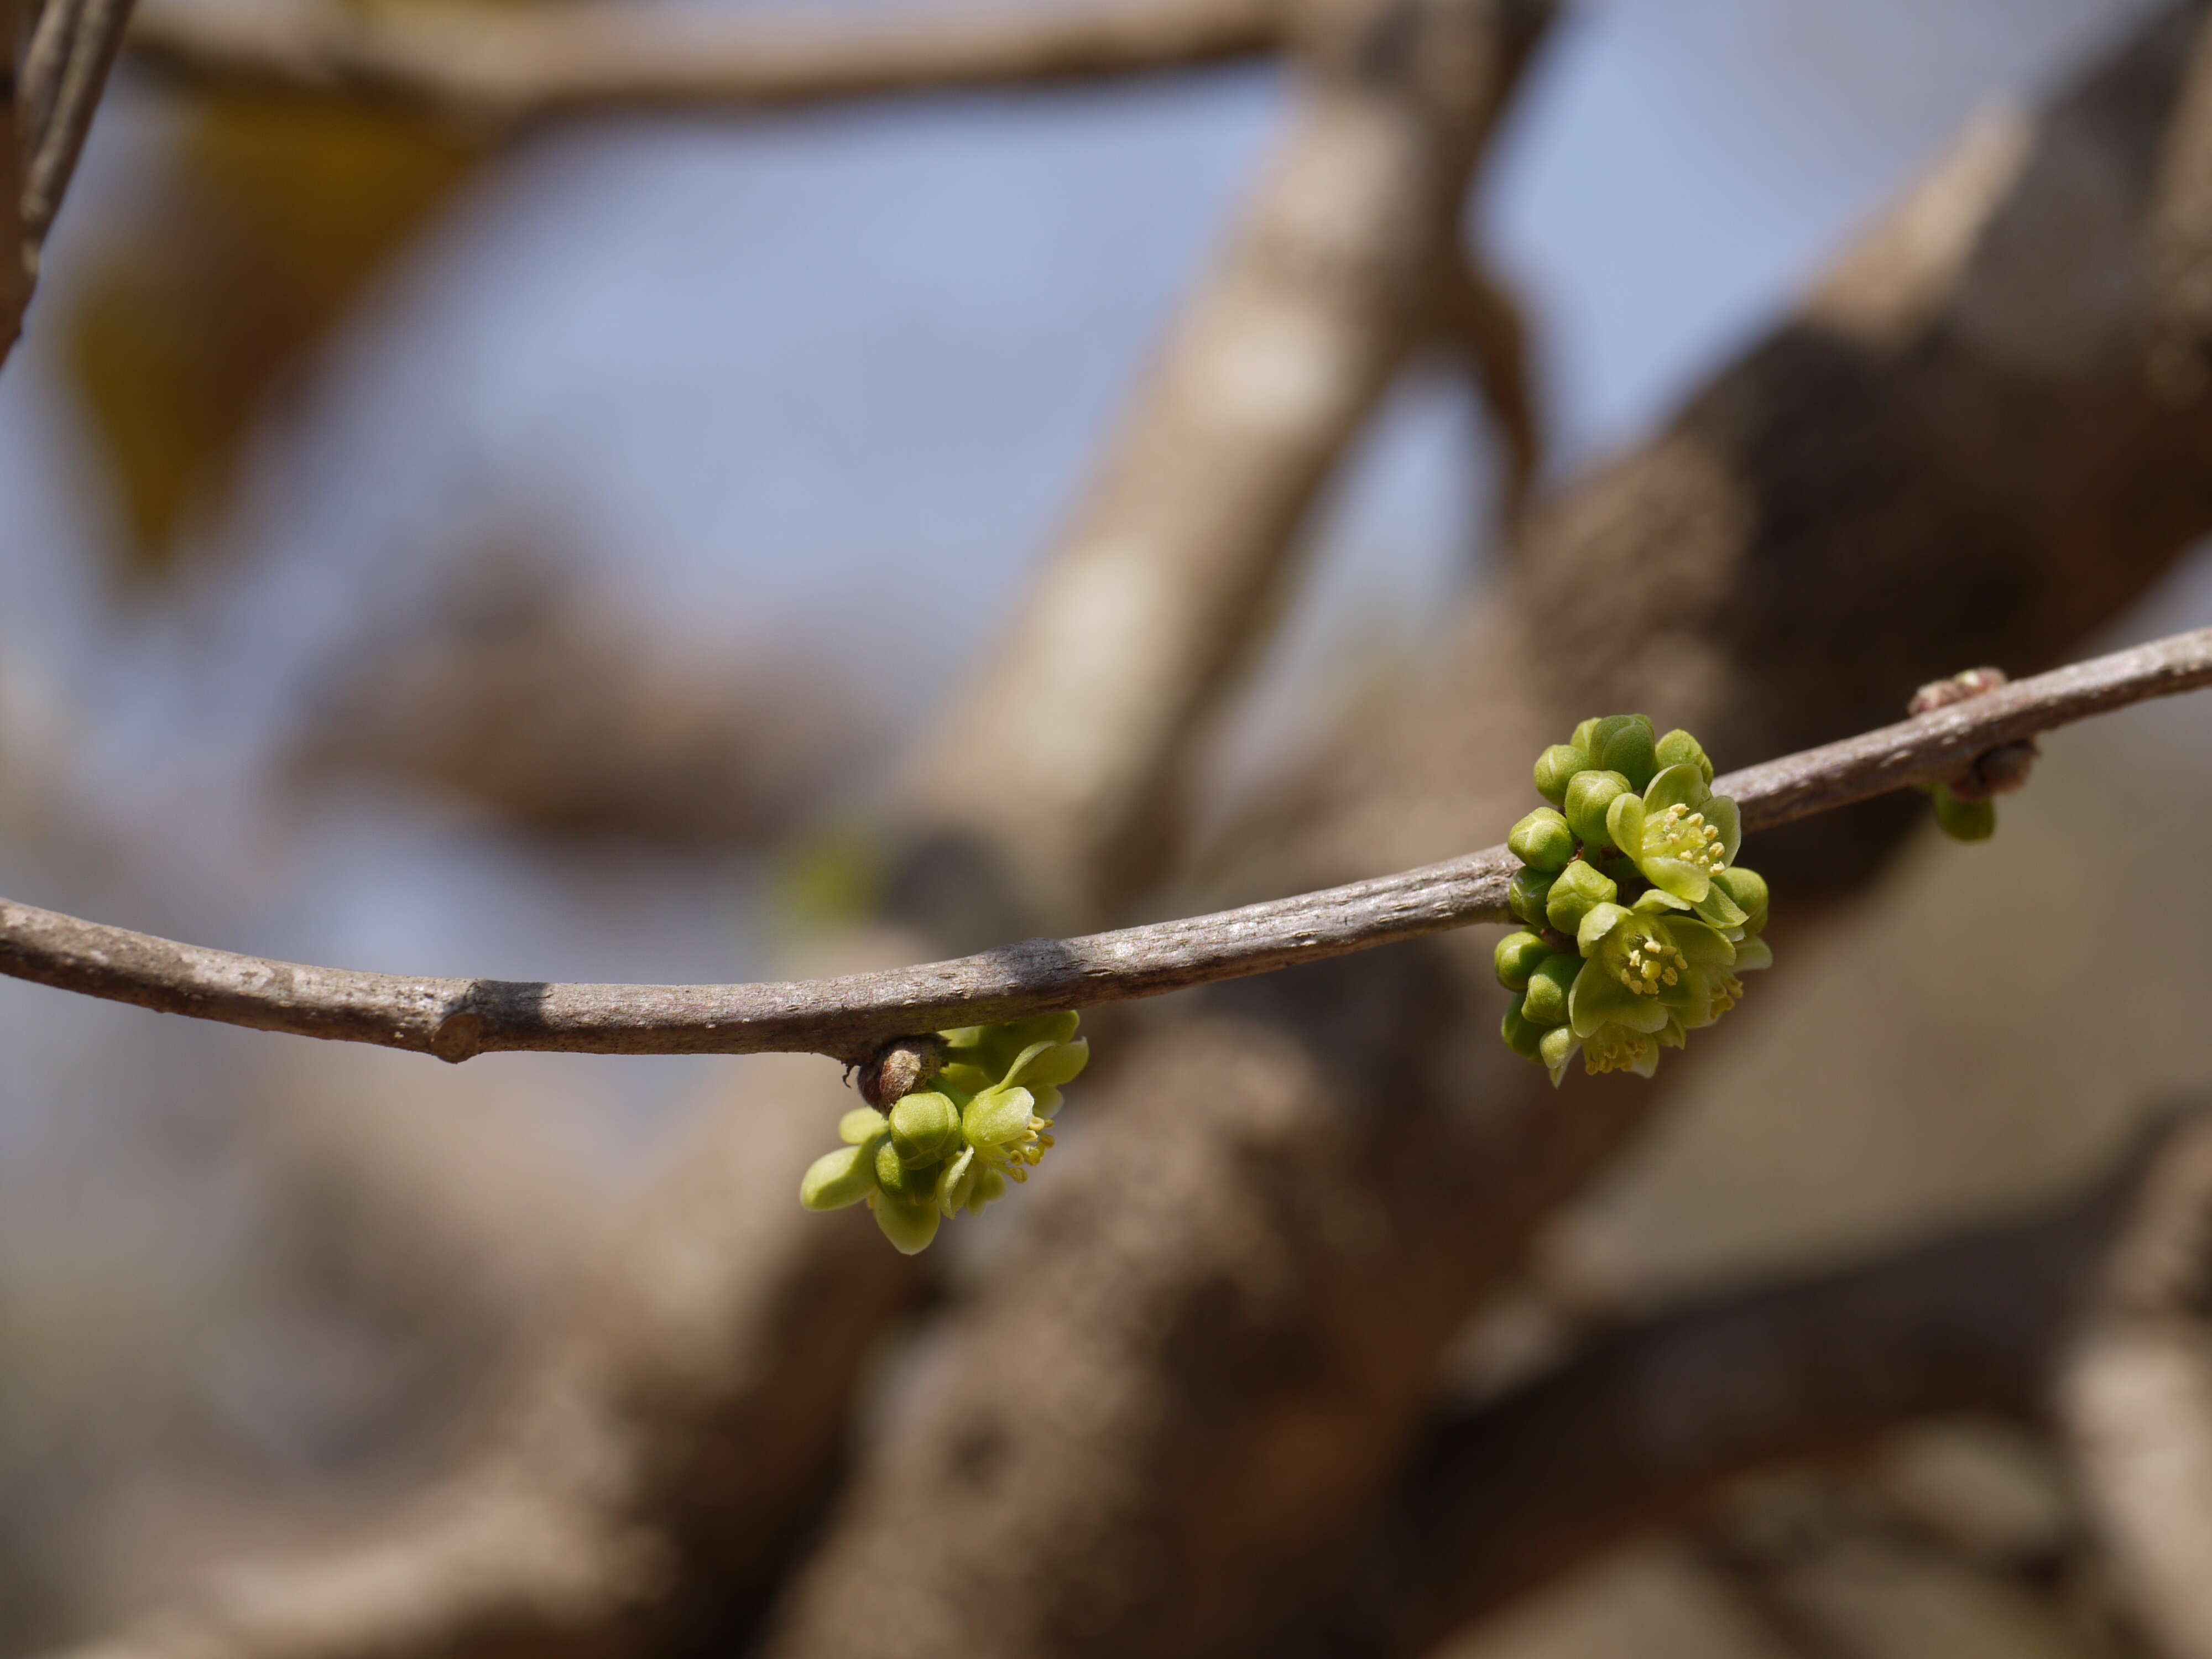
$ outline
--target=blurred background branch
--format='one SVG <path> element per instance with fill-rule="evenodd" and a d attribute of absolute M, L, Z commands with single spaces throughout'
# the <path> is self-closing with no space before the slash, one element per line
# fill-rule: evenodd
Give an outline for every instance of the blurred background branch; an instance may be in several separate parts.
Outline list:
<path fill-rule="evenodd" d="M 135 59 L 196 88 L 356 100 L 495 129 L 562 116 L 638 109 L 711 111 L 1070 82 L 1180 70 L 1254 57 L 1282 44 L 1281 0 L 1098 0 L 1078 9 L 1034 6 L 854 20 L 651 17 L 619 6 L 503 8 L 490 4 L 441 4 L 367 10 L 320 4 L 278 18 L 189 0 L 144 7 L 128 40 Z"/>

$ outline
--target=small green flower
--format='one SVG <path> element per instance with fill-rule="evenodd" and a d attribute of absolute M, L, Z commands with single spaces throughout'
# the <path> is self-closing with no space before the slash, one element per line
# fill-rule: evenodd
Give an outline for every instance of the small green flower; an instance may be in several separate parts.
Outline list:
<path fill-rule="evenodd" d="M 1695 763 L 1680 763 L 1657 774 L 1643 796 L 1622 794 L 1612 800 L 1607 810 L 1607 833 L 1650 884 L 1693 907 L 1704 903 L 1713 889 L 1713 878 L 1733 860 L 1741 842 L 1741 820 L 1734 800 L 1711 794 Z"/>
<path fill-rule="evenodd" d="M 883 1233 L 903 1253 L 914 1254 L 931 1243 L 941 1222 L 963 1208 L 974 1214 L 1005 1193 L 1009 1179 L 1020 1182 L 1054 1142 L 1050 1132 L 1064 1085 L 1077 1078 L 1088 1064 L 1089 1045 L 1077 1036 L 1079 1015 L 1067 1012 L 1000 1024 L 960 1028 L 939 1033 L 945 1057 L 928 1089 L 911 1089 L 883 1112 L 865 1105 L 845 1114 L 838 1127 L 842 1146 L 814 1162 L 801 1182 L 801 1202 L 811 1209 L 836 1209 L 866 1200 Z"/>
<path fill-rule="evenodd" d="M 1655 749 L 1655 758 L 1658 768 L 1662 770 L 1674 765 L 1689 763 L 1697 765 L 1705 783 L 1710 786 L 1715 775 L 1713 764 L 1697 739 L 1686 731 L 1678 728 L 1659 738 Z"/>

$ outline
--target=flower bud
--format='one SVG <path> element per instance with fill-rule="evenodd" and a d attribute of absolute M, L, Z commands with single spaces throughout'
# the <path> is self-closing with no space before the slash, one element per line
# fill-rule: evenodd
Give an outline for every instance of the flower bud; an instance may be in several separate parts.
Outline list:
<path fill-rule="evenodd" d="M 1509 884 L 1508 903 L 1512 914 L 1532 927 L 1540 929 L 1546 925 L 1546 908 L 1548 893 L 1557 877 L 1552 873 L 1525 867 L 1515 872 Z"/>
<path fill-rule="evenodd" d="M 1586 861 L 1577 860 L 1555 879 L 1546 900 L 1546 919 L 1549 926 L 1571 937 L 1577 934 L 1583 917 L 1596 905 L 1611 902 L 1618 896 L 1618 883 L 1602 875 Z"/>
<path fill-rule="evenodd" d="M 870 1107 L 862 1106 L 847 1112 L 841 1118 L 838 1127 L 839 1139 L 848 1145 L 857 1146 L 868 1142 L 888 1130 L 888 1121 L 882 1113 Z"/>
<path fill-rule="evenodd" d="M 1630 790 L 1627 778 L 1618 771 L 1594 769 L 1577 774 L 1569 786 L 1564 813 L 1571 828 L 1587 849 L 1609 848 L 1613 846 L 1606 827 L 1606 812 L 1614 799 Z"/>
<path fill-rule="evenodd" d="M 1564 868 L 1576 853 L 1575 837 L 1562 813 L 1548 805 L 1530 812 L 1515 824 L 1507 839 L 1508 848 L 1530 867 L 1555 872 Z"/>
<path fill-rule="evenodd" d="M 1764 927 L 1768 913 L 1770 896 L 1766 882 L 1754 871 L 1739 865 L 1715 872 L 1711 880 L 1747 917 L 1743 925 L 1747 933 L 1755 934 Z"/>
<path fill-rule="evenodd" d="M 899 1194 L 915 1195 L 921 1190 L 915 1182 L 912 1173 L 900 1158 L 897 1149 L 890 1138 L 886 1137 L 874 1147 L 872 1160 L 875 1184 L 884 1192 Z"/>
<path fill-rule="evenodd" d="M 1555 744 L 1547 748 L 1534 764 L 1534 781 L 1537 791 L 1556 807 L 1563 803 L 1569 783 L 1575 774 L 1589 769 L 1590 763 L 1587 752 L 1571 744 Z"/>
<path fill-rule="evenodd" d="M 1944 785 L 1937 784 L 1932 791 L 1937 822 L 1945 835 L 1963 842 L 1987 840 L 1993 835 L 1996 826 L 1995 804 L 1989 799 L 1962 801 Z"/>
<path fill-rule="evenodd" d="M 1560 1081 L 1566 1064 L 1572 1057 L 1580 1042 L 1569 1026 L 1562 1025 L 1545 1032 L 1539 1045 L 1539 1060 L 1550 1070 L 1555 1088 Z"/>
<path fill-rule="evenodd" d="M 811 1211 L 830 1211 L 846 1207 L 864 1199 L 876 1186 L 873 1167 L 873 1149 L 862 1144 L 840 1147 L 816 1160 L 803 1176 L 800 1195 L 802 1205 Z"/>
<path fill-rule="evenodd" d="M 1656 772 L 1656 745 L 1652 726 L 1647 715 L 1634 714 L 1607 717 L 1596 722 L 1589 751 L 1593 768 L 1622 774 L 1630 789 L 1641 792 Z"/>
<path fill-rule="evenodd" d="M 1501 1022 L 1500 1034 L 1506 1044 L 1515 1054 L 1531 1060 L 1537 1059 L 1544 1030 L 1526 1019 L 1516 1006 L 1507 1009 Z"/>
<path fill-rule="evenodd" d="M 1498 979 L 1505 988 L 1517 992 L 1526 988 L 1529 975 L 1551 953 L 1550 947 L 1534 933 L 1516 932 L 1501 939 L 1496 948 L 1495 963 Z"/>
<path fill-rule="evenodd" d="M 915 1255 L 927 1248 L 935 1236 L 942 1216 L 932 1196 L 911 1199 L 885 1192 L 878 1194 L 873 1212 L 879 1229 L 902 1254 Z"/>
<path fill-rule="evenodd" d="M 910 1092 L 894 1105 L 889 1117 L 891 1141 L 902 1163 L 910 1168 L 937 1162 L 951 1152 L 960 1136 L 961 1112 L 948 1096 L 934 1091 Z"/>
<path fill-rule="evenodd" d="M 1531 975 L 1522 1004 L 1522 1017 L 1534 1026 L 1547 1029 L 1565 1024 L 1568 1018 L 1568 1000 L 1575 977 L 1583 966 L 1581 957 L 1570 951 L 1551 954 Z"/>
<path fill-rule="evenodd" d="M 1705 783 L 1710 786 L 1715 775 L 1714 766 L 1698 740 L 1685 729 L 1676 728 L 1659 738 L 1655 747 L 1655 758 L 1659 770 L 1677 764 L 1695 763 L 1698 768 Z"/>

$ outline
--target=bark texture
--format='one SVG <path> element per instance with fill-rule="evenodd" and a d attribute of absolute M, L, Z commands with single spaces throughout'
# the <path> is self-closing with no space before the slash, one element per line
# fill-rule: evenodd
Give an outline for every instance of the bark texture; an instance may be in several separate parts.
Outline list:
<path fill-rule="evenodd" d="M 1006 1279 L 963 1315 L 949 1381 L 912 1430 L 861 1470 L 830 1534 L 797 1583 L 769 1651 L 781 1656 L 1264 1652 L 1296 1623 L 1414 1440 L 1439 1346 L 1515 1261 L 1540 1218 L 1617 1152 L 1662 1093 L 1577 1078 L 1556 1096 L 1490 1035 L 1500 1002 L 1474 951 L 1419 944 L 1224 989 L 1150 1036 L 1113 1088 L 1084 1156 L 1031 1191 L 1030 1236 L 1007 1252 Z M 1367 863 L 1427 859 L 1525 809 L 1528 758 L 1583 714 L 1632 708 L 1696 730 L 1722 760 L 1785 750 L 1893 717 L 1919 684 L 1976 659 L 2037 668 L 2142 592 L 2212 521 L 2212 418 L 2151 390 L 2140 313 L 2142 239 L 2197 14 L 2172 9 L 2051 104 L 1992 165 L 1985 143 L 1863 245 L 1826 290 L 1721 375 L 1658 439 L 1533 515 L 1510 606 L 1471 620 L 1426 694 L 1349 736 L 1311 791 L 1245 839 L 1273 852 L 1247 878 L 1279 890 Z M 1797 915 L 1863 882 L 1911 818 L 1909 805 L 1885 801 L 1764 836 L 1750 854 Z"/>

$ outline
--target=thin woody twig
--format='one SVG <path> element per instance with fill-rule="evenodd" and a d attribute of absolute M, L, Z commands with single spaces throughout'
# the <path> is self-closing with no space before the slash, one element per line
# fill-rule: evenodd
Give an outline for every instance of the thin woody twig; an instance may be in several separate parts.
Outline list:
<path fill-rule="evenodd" d="M 68 186 L 131 13 L 131 0 L 49 0 L 25 55 L 21 84 L 27 119 L 21 207 L 24 234 L 33 250 L 45 240 Z"/>
<path fill-rule="evenodd" d="M 412 977 L 292 964 L 195 946 L 0 900 L 0 972 L 67 990 L 222 1023 L 428 1053 L 454 1062 L 495 1049 L 630 1054 L 814 1052 L 857 1061 L 889 1037 L 927 1030 L 1121 1001 L 1282 969 L 1479 922 L 1507 921 L 1506 886 L 1518 863 L 1500 846 L 1420 868 L 1234 909 L 1063 940 L 1029 939 L 959 959 L 818 981 L 721 986 L 603 985 Z M 2192 631 L 2022 680 L 1926 715 L 1723 776 L 1714 787 L 1738 799 L 1746 830 L 1762 830 L 1954 774 L 1980 752 L 2136 702 L 2212 685 L 2212 628 Z"/>
<path fill-rule="evenodd" d="M 265 17 L 173 0 L 143 10 L 129 37 L 134 58 L 189 85 L 355 101 L 501 127 L 551 116 L 623 110 L 786 106 L 856 98 L 1056 82 L 1179 70 L 1256 56 L 1280 44 L 1279 8 L 1266 0 L 1109 0 L 1080 10 L 1002 5 L 988 11 L 924 14 L 860 25 L 738 19 L 654 20 L 611 4 L 511 10 L 465 0 L 398 11 L 317 4 L 288 27 L 271 28 Z"/>

